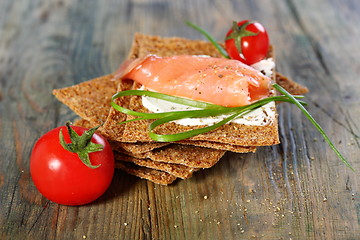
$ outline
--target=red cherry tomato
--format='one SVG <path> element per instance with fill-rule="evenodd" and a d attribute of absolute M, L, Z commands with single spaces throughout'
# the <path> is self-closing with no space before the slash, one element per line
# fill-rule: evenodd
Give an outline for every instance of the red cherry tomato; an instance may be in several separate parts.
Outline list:
<path fill-rule="evenodd" d="M 234 22 L 233 26 L 226 35 L 225 42 L 225 48 L 230 58 L 238 60 L 248 65 L 253 64 L 265 58 L 268 52 L 269 46 L 269 38 L 266 30 L 260 23 L 256 22 L 251 22 L 248 20 L 244 20 L 237 23 Z"/>
<path fill-rule="evenodd" d="M 114 172 L 114 158 L 112 150 L 107 140 L 95 132 L 91 139 L 92 143 L 103 145 L 103 150 L 92 152 L 88 154 L 90 162 L 95 168 L 88 167 L 81 161 L 77 153 L 71 152 L 67 150 L 60 144 L 59 135 L 61 129 L 66 143 L 70 143 L 70 138 L 66 126 L 62 126 L 54 129 L 43 135 L 35 144 L 30 159 L 30 172 L 34 183 L 40 193 L 50 200 L 57 203 L 65 205 L 81 205 L 89 203 L 95 200 L 105 192 L 111 183 Z M 82 135 L 87 129 L 80 127 L 70 126 L 77 134 Z"/>

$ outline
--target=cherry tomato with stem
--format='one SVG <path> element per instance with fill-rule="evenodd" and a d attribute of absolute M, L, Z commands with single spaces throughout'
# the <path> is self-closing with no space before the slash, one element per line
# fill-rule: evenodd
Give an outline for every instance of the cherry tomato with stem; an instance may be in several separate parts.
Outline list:
<path fill-rule="evenodd" d="M 226 35 L 225 42 L 225 49 L 228 54 L 230 58 L 238 60 L 248 65 L 251 65 L 264 59 L 267 55 L 269 47 L 269 39 L 268 34 L 266 30 L 260 23 L 247 20 L 244 20 L 239 22 L 233 22 L 233 25 Z"/>
<path fill-rule="evenodd" d="M 66 126 L 62 126 L 51 130 L 42 136 L 35 144 L 32 151 L 30 159 L 30 171 L 33 182 L 40 193 L 48 199 L 59 204 L 66 205 L 83 205 L 92 202 L 101 196 L 109 187 L 113 177 L 114 171 L 114 156 L 109 143 L 104 137 L 96 133 L 97 127 L 91 129 L 75 126 L 71 126 L 68 122 Z"/>

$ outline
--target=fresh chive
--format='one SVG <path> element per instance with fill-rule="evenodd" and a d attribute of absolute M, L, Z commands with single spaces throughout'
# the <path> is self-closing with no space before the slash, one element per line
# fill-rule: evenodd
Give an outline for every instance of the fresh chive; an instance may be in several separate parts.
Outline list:
<path fill-rule="evenodd" d="M 301 103 L 299 103 L 297 99 L 278 84 L 274 84 L 273 87 L 279 91 L 281 93 L 289 98 L 292 102 L 294 104 L 297 106 L 310 121 L 320 133 L 323 137 L 330 147 L 336 154 L 345 164 L 347 166 L 352 170 L 354 171 L 353 167 L 352 167 L 338 150 L 329 138 L 323 129 L 311 115 Z"/>
<path fill-rule="evenodd" d="M 196 30 L 205 36 L 217 49 L 222 56 L 226 58 L 230 59 L 230 58 L 228 54 L 224 48 L 206 31 L 200 27 L 189 21 L 184 22 L 189 26 Z"/>
<path fill-rule="evenodd" d="M 168 122 L 181 119 L 188 118 L 197 118 L 215 116 L 238 113 L 240 111 L 244 111 L 244 109 L 248 112 L 256 108 L 272 101 L 276 101 L 291 102 L 288 98 L 284 96 L 274 96 L 270 97 L 260 100 L 255 103 L 246 106 L 240 107 L 226 107 L 222 106 L 194 100 L 186 99 L 187 98 L 176 97 L 165 94 L 150 91 L 138 90 L 128 90 L 126 91 L 119 92 L 112 96 L 111 106 L 116 110 L 129 115 L 135 116 L 140 118 L 132 119 L 122 123 L 139 120 L 168 118 L 166 117 L 172 118 Z M 175 103 L 193 107 L 197 108 L 199 109 L 193 110 L 176 111 L 157 113 L 151 113 L 139 112 L 128 109 L 116 104 L 114 100 L 121 97 L 130 95 L 141 96 L 145 96 L 164 100 Z M 306 105 L 306 103 L 300 100 L 299 101 L 300 104 Z M 295 97 L 300 99 L 304 96 L 297 96 Z"/>
<path fill-rule="evenodd" d="M 185 139 L 201 134 L 209 132 L 218 128 L 234 119 L 239 116 L 244 114 L 244 111 L 240 111 L 235 113 L 228 117 L 212 125 L 200 128 L 187 131 L 179 133 L 162 135 L 157 134 L 152 131 L 158 126 L 171 121 L 176 120 L 174 116 L 169 116 L 165 118 L 156 120 L 152 123 L 150 125 L 149 130 L 149 134 L 152 139 L 156 141 L 163 142 L 170 142 L 177 141 Z"/>

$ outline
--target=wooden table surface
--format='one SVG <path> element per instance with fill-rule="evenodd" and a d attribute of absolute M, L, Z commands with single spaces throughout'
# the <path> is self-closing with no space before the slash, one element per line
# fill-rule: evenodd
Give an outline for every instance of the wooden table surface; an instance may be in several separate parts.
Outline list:
<path fill-rule="evenodd" d="M 324 0 L 268 0 L 262 1 L 212 0 L 173 0 L 82 1 L 62 0 L 1 0 L 0 8 L 0 239 L 360 239 L 360 202 L 359 198 L 360 170 L 359 152 L 360 120 L 360 60 L 360 2 L 355 0 L 336 1 Z M 168 186 L 161 186 L 137 178 L 117 170 L 110 188 L 101 198 L 86 206 L 74 207 L 62 206 L 48 201 L 36 190 L 29 173 L 29 158 L 33 144 L 45 132 L 75 118 L 75 114 L 51 95 L 52 89 L 67 86 L 110 73 L 125 59 L 135 32 L 167 36 L 178 36 L 196 39 L 204 39 L 199 34 L 185 25 L 184 21 L 189 20 L 208 30 L 216 39 L 221 40 L 233 20 L 254 19 L 265 25 L 275 46 L 278 71 L 307 86 L 311 91 L 307 95 L 308 109 L 320 123 L 339 149 L 355 169 L 354 173 L 338 159 L 312 125 L 294 106 L 285 103 L 278 107 L 281 144 L 270 147 L 262 147 L 254 154 L 239 154 L 229 153 L 213 168 L 195 173 L 193 177 Z"/>

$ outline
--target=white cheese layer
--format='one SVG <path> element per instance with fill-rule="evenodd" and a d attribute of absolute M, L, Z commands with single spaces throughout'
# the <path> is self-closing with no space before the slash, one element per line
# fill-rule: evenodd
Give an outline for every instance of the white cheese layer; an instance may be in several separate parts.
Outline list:
<path fill-rule="evenodd" d="M 271 102 L 239 118 L 232 120 L 233 124 L 234 123 L 257 126 L 262 126 L 267 125 L 272 123 L 275 118 L 275 102 Z M 196 108 L 187 106 L 180 104 L 174 103 L 159 99 L 143 96 L 142 101 L 143 106 L 152 112 L 156 113 L 178 111 L 191 110 L 195 110 L 199 108 Z M 173 122 L 182 125 L 188 126 L 207 125 L 211 125 L 216 123 L 224 119 L 230 115 L 220 115 L 215 117 L 193 118 L 188 118 L 180 119 Z"/>
<path fill-rule="evenodd" d="M 239 118 L 232 120 L 233 123 L 255 126 L 264 126 L 272 123 L 275 119 L 276 115 L 275 106 L 275 102 L 271 102 L 255 110 L 250 112 Z M 174 103 L 159 99 L 143 96 L 142 101 L 143 106 L 152 112 L 156 113 L 176 111 L 192 110 L 196 110 L 197 108 L 187 106 L 180 104 Z M 228 117 L 228 115 L 220 115 L 214 117 L 194 118 L 190 118 L 182 119 L 174 121 L 176 123 L 182 125 L 188 126 L 207 125 L 211 125 L 216 123 Z M 271 77 L 275 64 L 271 58 L 269 59 L 263 60 L 251 66 L 267 75 L 265 76 Z"/>
<path fill-rule="evenodd" d="M 270 78 L 272 77 L 273 70 L 275 67 L 275 63 L 272 58 L 268 58 L 260 61 L 250 66 L 261 72 L 266 76 Z"/>

